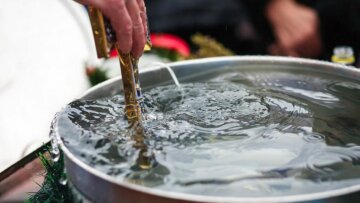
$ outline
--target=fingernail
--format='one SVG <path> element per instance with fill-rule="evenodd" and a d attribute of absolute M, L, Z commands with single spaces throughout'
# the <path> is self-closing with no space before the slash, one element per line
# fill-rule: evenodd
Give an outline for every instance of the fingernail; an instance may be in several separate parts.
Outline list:
<path fill-rule="evenodd" d="M 119 49 L 121 53 L 124 54 L 129 54 L 130 53 L 130 49 L 119 46 L 116 47 L 118 47 L 118 51 Z"/>
<path fill-rule="evenodd" d="M 138 53 L 140 52 L 132 52 L 133 57 L 137 59 L 139 59 L 141 57 L 142 53 L 143 52 Z"/>

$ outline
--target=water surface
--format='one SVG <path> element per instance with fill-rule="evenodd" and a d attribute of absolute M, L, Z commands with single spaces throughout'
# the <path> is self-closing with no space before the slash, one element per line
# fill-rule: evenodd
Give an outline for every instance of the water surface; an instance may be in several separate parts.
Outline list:
<path fill-rule="evenodd" d="M 144 93 L 145 101 L 144 127 L 146 132 L 143 145 L 139 147 L 131 136 L 132 132 L 123 116 L 124 101 L 122 95 L 90 101 L 76 101 L 68 105 L 58 118 L 59 131 L 66 146 L 85 163 L 111 176 L 115 179 L 164 190 L 203 195 L 241 197 L 264 197 L 314 193 L 360 184 L 360 84 L 350 80 L 312 73 L 298 73 L 274 72 L 234 72 L 222 74 L 196 82 L 182 84 L 181 88 L 172 85 L 153 88 Z"/>

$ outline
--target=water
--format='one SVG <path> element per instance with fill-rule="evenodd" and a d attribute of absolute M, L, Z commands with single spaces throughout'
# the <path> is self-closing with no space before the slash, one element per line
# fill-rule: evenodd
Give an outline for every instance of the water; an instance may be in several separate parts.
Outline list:
<path fill-rule="evenodd" d="M 74 101 L 58 116 L 58 129 L 66 146 L 85 163 L 111 176 L 115 179 L 164 190 L 185 193 L 215 196 L 248 197 L 266 197 L 313 193 L 356 185 L 360 185 L 360 84 L 354 81 L 314 73 L 256 72 L 234 72 L 222 74 L 193 83 L 184 83 L 180 88 L 173 85 L 157 87 L 144 92 L 144 101 L 146 112 L 143 116 L 146 137 L 132 137 L 136 129 L 127 127 L 128 123 L 124 118 L 124 100 L 121 95 L 92 101 Z"/>
<path fill-rule="evenodd" d="M 57 162 L 59 161 L 60 157 L 60 151 L 58 141 L 56 137 L 55 130 L 56 132 L 56 124 L 57 116 L 59 115 L 56 115 L 54 120 L 52 121 L 50 130 L 49 135 L 51 146 L 50 154 L 52 161 Z"/>

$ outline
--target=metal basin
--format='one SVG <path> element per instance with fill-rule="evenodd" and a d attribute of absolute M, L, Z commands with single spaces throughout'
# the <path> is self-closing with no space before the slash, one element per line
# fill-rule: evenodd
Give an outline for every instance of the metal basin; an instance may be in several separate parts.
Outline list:
<path fill-rule="evenodd" d="M 263 198 L 265 197 L 238 198 L 226 197 L 215 197 L 185 194 L 164 191 L 145 187 L 125 182 L 115 181 L 112 177 L 102 173 L 92 168 L 81 161 L 69 151 L 61 140 L 62 136 L 57 129 L 56 137 L 63 152 L 65 157 L 65 164 L 69 179 L 76 188 L 87 198 L 95 202 L 115 202 L 138 203 L 147 203 L 152 202 L 156 203 L 167 202 L 171 203 L 186 202 L 224 202 L 228 203 L 233 202 L 310 202 L 314 201 L 329 202 L 345 202 L 358 200 L 360 193 L 360 184 L 335 190 L 321 192 L 308 194 Z M 294 71 L 298 70 L 328 74 L 337 77 L 347 78 L 360 82 L 360 71 L 357 69 L 335 64 L 313 60 L 282 57 L 250 56 L 239 57 L 225 57 L 186 61 L 168 64 L 174 71 L 180 81 L 193 81 L 205 74 L 214 74 L 235 69 L 243 71 L 256 69 L 258 71 L 270 71 L 274 70 L 281 71 Z M 114 78 L 94 87 L 87 91 L 81 99 L 95 99 L 110 96 L 121 93 L 122 89 L 121 82 L 121 78 Z M 149 88 L 162 84 L 173 83 L 168 71 L 161 67 L 153 67 L 141 73 L 141 81 L 143 90 Z"/>

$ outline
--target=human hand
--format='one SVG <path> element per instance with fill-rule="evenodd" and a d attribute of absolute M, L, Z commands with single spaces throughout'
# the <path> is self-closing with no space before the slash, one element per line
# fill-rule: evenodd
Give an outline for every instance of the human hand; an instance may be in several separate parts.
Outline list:
<path fill-rule="evenodd" d="M 266 15 L 272 26 L 276 40 L 276 42 L 269 47 L 270 53 L 276 55 L 283 55 L 301 57 L 316 57 L 320 55 L 322 47 L 321 38 L 319 28 L 319 20 L 315 11 L 292 0 L 272 0 L 268 5 L 266 9 Z"/>
<path fill-rule="evenodd" d="M 78 2 L 83 4 L 92 6 L 99 9 L 110 21 L 113 28 L 116 34 L 117 42 L 118 49 L 123 53 L 132 53 L 135 58 L 138 58 L 142 55 L 146 41 L 147 25 L 147 21 L 146 8 L 143 0 L 75 0 Z"/>

